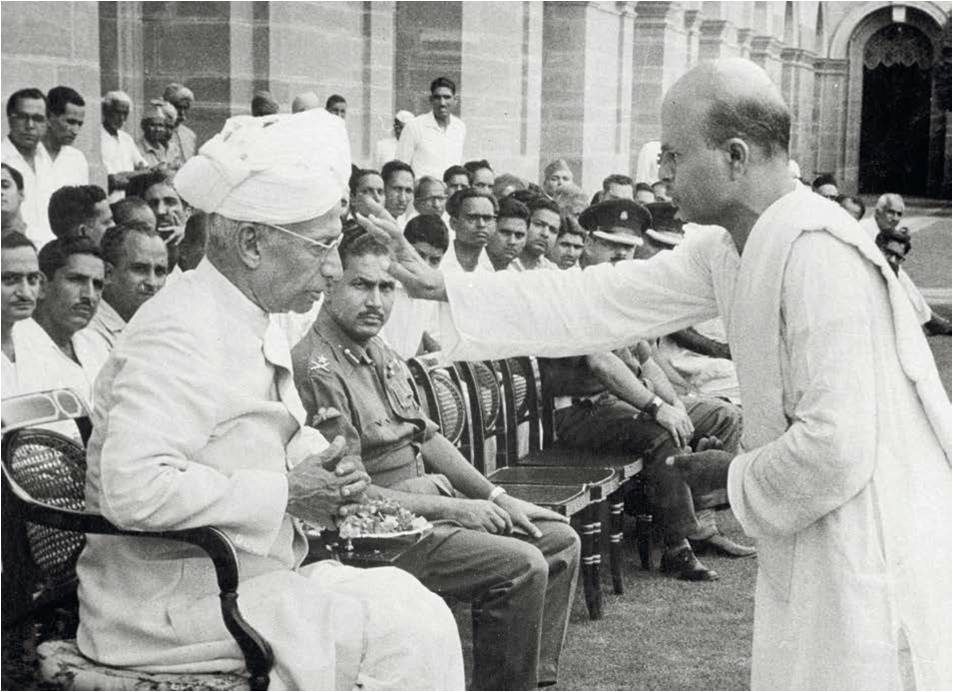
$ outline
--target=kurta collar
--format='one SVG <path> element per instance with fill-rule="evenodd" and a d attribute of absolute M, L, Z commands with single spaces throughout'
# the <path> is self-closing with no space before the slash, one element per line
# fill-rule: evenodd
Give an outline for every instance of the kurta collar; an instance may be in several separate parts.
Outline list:
<path fill-rule="evenodd" d="M 244 294 L 205 257 L 195 269 L 195 280 L 207 286 L 211 294 L 222 307 L 225 314 L 233 316 L 241 322 L 248 325 L 259 338 L 263 338 L 269 323 L 269 316 L 264 310 L 254 303 Z"/>
<path fill-rule="evenodd" d="M 313 327 L 314 331 L 334 348 L 341 352 L 344 357 L 353 365 L 373 365 L 373 361 L 366 351 L 365 347 L 356 342 L 339 327 L 331 316 L 326 303 L 320 311 Z"/>
<path fill-rule="evenodd" d="M 456 118 L 453 114 L 450 114 L 446 128 L 443 127 L 437 122 L 432 110 L 425 115 L 422 124 L 429 128 L 439 130 L 442 132 L 450 130 L 454 125 Z"/>
<path fill-rule="evenodd" d="M 117 334 L 123 331 L 127 323 L 106 300 L 101 300 L 97 309 L 97 316 L 98 320 L 103 327 L 111 333 Z"/>

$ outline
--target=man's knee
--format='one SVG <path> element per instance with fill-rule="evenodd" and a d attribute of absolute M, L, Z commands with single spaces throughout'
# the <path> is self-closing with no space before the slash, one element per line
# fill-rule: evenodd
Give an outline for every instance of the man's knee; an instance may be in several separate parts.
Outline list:
<path fill-rule="evenodd" d="M 555 521 L 546 521 L 535 524 L 543 533 L 543 537 L 539 541 L 539 548 L 547 559 L 557 559 L 562 561 L 568 566 L 579 565 L 581 550 L 581 543 L 578 533 L 569 524 Z"/>

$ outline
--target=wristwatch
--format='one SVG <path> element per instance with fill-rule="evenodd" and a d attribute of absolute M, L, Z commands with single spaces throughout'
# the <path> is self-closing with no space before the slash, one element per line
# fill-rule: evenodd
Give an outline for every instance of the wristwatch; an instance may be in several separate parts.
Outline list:
<path fill-rule="evenodd" d="M 654 420 L 656 419 L 660 408 L 665 402 L 660 397 L 655 395 L 649 404 L 644 407 L 643 412 Z"/>

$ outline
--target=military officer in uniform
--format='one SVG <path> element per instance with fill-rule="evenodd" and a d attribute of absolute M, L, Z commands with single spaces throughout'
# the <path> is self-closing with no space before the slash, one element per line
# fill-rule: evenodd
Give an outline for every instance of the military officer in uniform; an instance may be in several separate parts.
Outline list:
<path fill-rule="evenodd" d="M 643 474 L 663 540 L 662 570 L 686 581 L 710 581 L 718 576 L 696 558 L 695 551 L 708 551 L 734 557 L 753 556 L 755 549 L 737 544 L 718 532 L 709 497 L 694 497 L 680 476 L 664 465 L 665 458 L 689 447 L 693 448 L 704 438 L 715 436 L 727 449 L 736 450 L 741 431 L 741 411 L 726 402 L 708 398 L 680 399 L 645 341 L 640 341 L 632 348 L 597 354 L 539 361 L 557 396 L 555 418 L 557 437 L 563 445 L 591 450 L 624 451 L 642 455 L 645 462 Z M 653 225 L 651 214 L 643 205 L 625 198 L 595 204 L 583 212 L 579 222 L 590 231 L 583 267 L 631 258 L 632 250 L 643 245 L 642 234 Z"/>
<path fill-rule="evenodd" d="M 581 268 L 609 261 L 613 263 L 633 258 L 635 252 L 644 244 L 643 235 L 652 223 L 652 218 L 645 206 L 629 199 L 614 199 L 593 205 L 583 211 L 578 220 L 581 226 L 589 231 L 580 260 Z"/>
<path fill-rule="evenodd" d="M 434 591 L 475 604 L 473 689 L 533 689 L 556 681 L 558 657 L 563 643 L 577 576 L 580 550 L 578 537 L 562 516 L 512 497 L 481 475 L 423 414 L 414 397 L 408 369 L 399 356 L 377 335 L 389 316 L 395 293 L 395 281 L 388 273 L 389 249 L 361 230 L 347 233 L 339 249 L 344 273 L 327 298 L 312 329 L 293 349 L 294 377 L 311 424 L 327 436 L 344 435 L 349 452 L 360 454 L 372 481 L 367 496 L 392 499 L 435 523 L 433 533 L 396 563 Z"/>

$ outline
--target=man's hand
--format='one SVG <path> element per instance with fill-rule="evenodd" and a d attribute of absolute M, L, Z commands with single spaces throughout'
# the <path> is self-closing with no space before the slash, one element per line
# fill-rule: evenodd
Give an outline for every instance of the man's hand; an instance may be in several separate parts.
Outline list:
<path fill-rule="evenodd" d="M 675 445 L 678 449 L 684 449 L 688 447 L 694 433 L 694 427 L 685 409 L 667 404 L 663 404 L 659 407 L 656 417 L 656 422 L 668 431 L 672 438 Z"/>
<path fill-rule="evenodd" d="M 676 468 L 695 496 L 705 495 L 711 492 L 725 488 L 727 484 L 729 466 L 734 457 L 731 453 L 722 450 L 720 441 L 716 438 L 705 438 L 699 443 L 697 452 L 676 455 L 667 459 L 665 463 Z"/>
<path fill-rule="evenodd" d="M 486 531 L 492 533 L 511 533 L 513 526 L 513 522 L 508 512 L 500 506 L 487 500 L 461 499 L 453 499 L 448 515 L 444 518 L 455 521 L 467 528 Z"/>
<path fill-rule="evenodd" d="M 364 229 L 386 244 L 394 251 L 395 260 L 389 264 L 389 272 L 403 284 L 411 297 L 434 300 L 446 300 L 445 284 L 442 273 L 425 262 L 406 239 L 398 228 L 395 220 L 383 207 L 369 200 L 368 205 L 372 212 L 368 217 L 356 212 L 354 217 Z"/>
<path fill-rule="evenodd" d="M 519 499 L 505 493 L 496 498 L 495 503 L 505 510 L 509 515 L 514 526 L 522 528 L 531 536 L 538 539 L 542 537 L 542 532 L 533 524 L 533 520 L 548 520 L 569 523 L 569 519 L 553 511 Z"/>
<path fill-rule="evenodd" d="M 370 479 L 359 459 L 352 456 L 344 457 L 345 439 L 339 435 L 324 452 L 307 457 L 288 472 L 288 496 L 287 513 L 300 519 L 325 527 L 333 526 L 336 515 L 344 515 L 357 504 L 363 501 L 364 491 L 370 483 Z"/>

